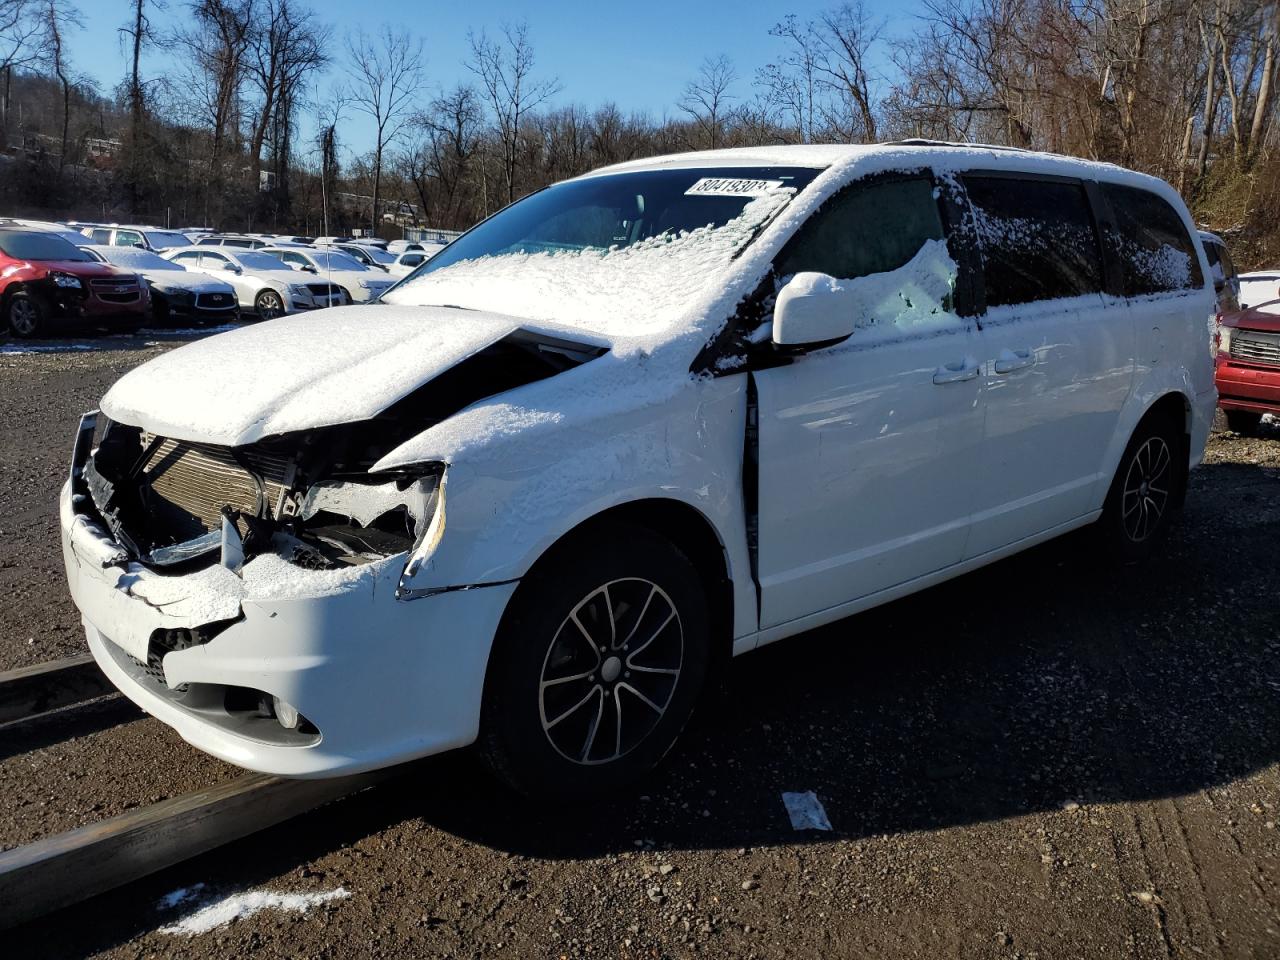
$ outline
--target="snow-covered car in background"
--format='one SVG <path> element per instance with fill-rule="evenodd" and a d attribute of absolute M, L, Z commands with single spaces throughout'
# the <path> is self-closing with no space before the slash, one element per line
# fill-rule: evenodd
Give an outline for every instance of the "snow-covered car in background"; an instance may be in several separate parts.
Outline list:
<path fill-rule="evenodd" d="M 393 263 L 388 266 L 388 271 L 393 277 L 400 278 L 406 277 L 415 269 L 430 258 L 431 254 L 420 251 L 406 251 L 396 256 Z"/>
<path fill-rule="evenodd" d="M 1217 300 L 1218 313 L 1229 313 L 1239 310 L 1240 283 L 1232 257 L 1224 240 L 1218 235 L 1208 231 L 1200 230 L 1198 236 L 1204 248 Z"/>
<path fill-rule="evenodd" d="M 322 244 L 318 243 L 314 245 L 316 249 L 330 249 L 339 251 L 368 266 L 379 269 L 385 273 L 396 260 L 396 256 L 376 247 L 358 245 L 347 243 L 330 243 Z"/>
<path fill-rule="evenodd" d="M 419 242 L 406 240 L 394 240 L 387 243 L 386 250 L 388 253 L 397 255 L 411 251 L 421 251 L 423 248 Z"/>
<path fill-rule="evenodd" d="M 258 236 L 235 234 L 213 234 L 199 238 L 194 245 L 202 247 L 225 247 L 245 249 L 257 249 L 269 245 L 270 241 Z"/>
<path fill-rule="evenodd" d="M 169 252 L 163 256 L 188 270 L 207 274 L 227 283 L 235 290 L 241 310 L 255 315 L 260 319 L 269 319 L 286 314 L 349 303 L 349 299 L 339 286 L 317 280 L 304 280 L 276 257 L 258 251 L 225 247 L 196 246 Z"/>
<path fill-rule="evenodd" d="M 147 284 L 151 293 L 152 321 L 155 325 L 220 324 L 239 320 L 240 311 L 239 298 L 231 284 L 206 273 L 187 269 L 179 263 L 138 247 L 93 245 L 84 248 L 106 262 L 137 273 Z"/>
<path fill-rule="evenodd" d="M 259 252 L 277 257 L 292 269 L 340 286 L 351 302 L 366 303 L 378 297 L 396 281 L 384 272 L 370 267 L 337 250 L 274 246 L 264 248 Z"/>
<path fill-rule="evenodd" d="M 196 746 L 238 765 L 288 776 L 327 776 L 377 767 L 474 743 L 498 774 L 526 793 L 576 798 L 641 777 L 672 748 L 707 680 L 729 658 L 955 576 L 1091 523 L 1104 549 L 1129 562 L 1147 556 L 1176 513 L 1189 469 L 1200 461 L 1216 403 L 1206 318 L 1214 308 L 1207 262 L 1184 204 L 1167 183 L 1113 166 L 1015 150 L 915 144 L 735 149 L 634 161 L 561 183 L 516 202 L 452 243 L 370 310 L 349 308 L 233 331 L 172 350 L 127 373 L 82 423 L 60 507 L 67 573 L 94 658 L 119 689 Z"/>
<path fill-rule="evenodd" d="M 98 246 L 116 246 L 141 248 L 159 253 L 174 249 L 190 246 L 192 242 L 181 232 L 138 226 L 102 225 L 87 225 L 80 228 L 79 232 L 88 238 L 88 243 Z"/>
<path fill-rule="evenodd" d="M 1239 274 L 1239 298 L 1242 309 L 1254 309 L 1264 313 L 1280 313 L 1280 270 L 1265 270 Z"/>

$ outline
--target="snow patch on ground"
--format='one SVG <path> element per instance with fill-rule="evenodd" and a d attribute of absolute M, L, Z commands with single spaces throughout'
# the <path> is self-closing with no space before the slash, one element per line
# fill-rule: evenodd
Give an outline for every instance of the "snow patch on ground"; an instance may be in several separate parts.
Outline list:
<path fill-rule="evenodd" d="M 161 897 L 156 904 L 156 910 L 168 910 L 197 898 L 205 888 L 203 881 L 188 887 L 179 888 Z"/>
<path fill-rule="evenodd" d="M 829 831 L 833 829 L 823 806 L 813 791 L 803 792 L 782 792 L 782 798 L 793 828 L 797 830 L 814 830 Z"/>
<path fill-rule="evenodd" d="M 100 344 L 69 343 L 67 344 L 48 344 L 26 345 L 10 344 L 0 345 L 0 354 L 11 355 L 65 352 L 78 351 L 90 351 L 102 349 Z"/>
<path fill-rule="evenodd" d="M 248 891 L 232 895 L 210 903 L 170 925 L 160 928 L 161 933 L 192 936 L 209 932 L 238 920 L 242 920 L 268 909 L 289 912 L 305 912 L 324 903 L 349 897 L 351 892 L 341 886 L 333 890 L 314 893 L 282 893 L 271 891 Z M 168 895 L 167 899 L 183 894 L 172 903 L 180 903 L 189 898 L 189 890 L 183 889 Z"/>

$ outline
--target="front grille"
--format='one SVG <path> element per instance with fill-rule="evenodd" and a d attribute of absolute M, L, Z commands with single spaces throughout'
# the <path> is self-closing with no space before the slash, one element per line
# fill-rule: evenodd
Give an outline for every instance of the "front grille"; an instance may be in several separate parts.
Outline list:
<path fill-rule="evenodd" d="M 312 283 L 306 285 L 309 291 L 314 294 L 320 296 L 325 296 L 336 295 L 340 293 L 340 288 L 336 285 L 321 283 Z"/>
<path fill-rule="evenodd" d="M 231 294 L 197 294 L 194 305 L 199 309 L 215 310 L 220 309 L 233 309 L 236 305 L 236 300 Z"/>
<path fill-rule="evenodd" d="M 153 495 L 198 521 L 206 531 L 220 527 L 222 506 L 251 515 L 273 512 L 285 488 L 289 465 L 287 458 L 260 452 L 245 454 L 243 463 L 227 448 L 163 438 L 151 452 L 144 463 L 143 472 Z"/>
<path fill-rule="evenodd" d="M 136 302 L 140 296 L 139 292 L 135 291 L 131 293 L 98 293 L 98 298 L 104 302 L 117 303 L 122 304 Z"/>
<path fill-rule="evenodd" d="M 138 293 L 138 288 L 136 282 L 130 279 L 116 278 L 92 278 L 89 282 L 94 292 L 100 295 L 104 293 Z"/>
<path fill-rule="evenodd" d="M 1230 355 L 1236 359 L 1259 363 L 1280 365 L 1280 333 L 1273 333 L 1258 331 L 1237 329 L 1232 333 L 1230 345 Z"/>

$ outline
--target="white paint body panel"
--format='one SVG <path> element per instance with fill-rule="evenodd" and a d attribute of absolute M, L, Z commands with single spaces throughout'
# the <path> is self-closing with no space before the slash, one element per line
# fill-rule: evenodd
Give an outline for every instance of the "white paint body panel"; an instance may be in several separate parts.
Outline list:
<path fill-rule="evenodd" d="M 793 364 L 755 373 L 759 393 L 761 626 L 768 628 L 862 597 L 962 560 L 976 493 L 983 428 L 979 378 L 935 385 L 935 371 L 949 364 L 976 363 L 976 334 L 965 331 L 856 348 L 820 350 L 797 359 Z"/>

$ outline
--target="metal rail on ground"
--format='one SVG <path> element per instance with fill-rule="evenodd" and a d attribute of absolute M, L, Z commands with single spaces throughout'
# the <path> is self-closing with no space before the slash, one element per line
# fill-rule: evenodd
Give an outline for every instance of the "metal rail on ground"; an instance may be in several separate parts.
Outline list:
<path fill-rule="evenodd" d="M 0 930 L 12 927 L 126 884 L 286 820 L 394 775 L 390 770 L 328 780 L 290 780 L 253 773 L 0 853 Z"/>
<path fill-rule="evenodd" d="M 22 668 L 0 672 L 0 725 L 79 703 L 115 692 L 115 688 L 103 674 L 89 654 L 77 656 Z"/>

